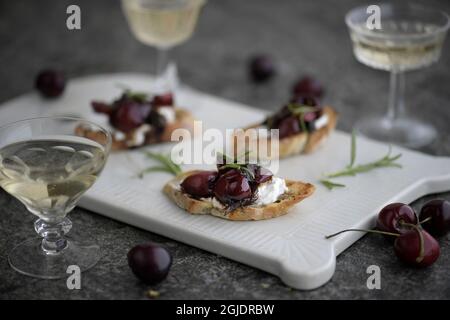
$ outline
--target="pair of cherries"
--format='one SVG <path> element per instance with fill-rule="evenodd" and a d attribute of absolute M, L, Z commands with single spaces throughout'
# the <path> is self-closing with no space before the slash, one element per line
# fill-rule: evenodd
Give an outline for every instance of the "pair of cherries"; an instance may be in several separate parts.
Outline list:
<path fill-rule="evenodd" d="M 363 230 L 351 229 L 345 230 L 333 235 L 327 236 L 329 238 L 346 231 L 365 231 L 384 234 L 389 237 L 395 237 L 394 246 L 395 252 L 399 259 L 410 265 L 418 267 L 426 267 L 432 265 L 438 258 L 440 254 L 440 247 L 438 241 L 434 238 L 446 235 L 450 230 L 450 202 L 439 199 L 428 201 L 422 208 L 419 215 L 408 205 L 401 203 L 392 203 L 383 208 L 378 215 L 377 222 L 377 230 Z"/>

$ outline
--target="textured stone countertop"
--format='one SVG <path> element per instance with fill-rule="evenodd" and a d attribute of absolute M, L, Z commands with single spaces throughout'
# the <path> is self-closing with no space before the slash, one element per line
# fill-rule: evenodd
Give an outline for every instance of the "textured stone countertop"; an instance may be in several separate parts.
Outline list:
<path fill-rule="evenodd" d="M 139 283 L 127 266 L 126 253 L 133 245 L 148 241 L 161 242 L 173 253 L 174 263 L 167 280 L 152 288 L 161 292 L 161 299 L 185 298 L 190 299 L 307 299 L 450 298 L 450 245 L 448 236 L 440 240 L 442 255 L 434 266 L 421 270 L 406 268 L 397 261 L 392 248 L 383 238 L 376 235 L 366 235 L 337 258 L 336 273 L 331 281 L 319 289 L 307 292 L 290 289 L 274 276 L 250 267 L 143 230 L 138 229 L 79 208 L 69 214 L 75 226 L 72 230 L 74 236 L 92 235 L 105 251 L 105 255 L 95 268 L 83 274 L 81 290 L 67 290 L 65 280 L 44 281 L 23 276 L 9 268 L 5 255 L 12 246 L 35 235 L 32 225 L 34 219 L 17 200 L 0 190 L 0 299 L 145 299 L 146 286 Z M 202 13 L 195 36 L 187 43 L 174 49 L 172 55 L 178 62 L 180 75 L 184 83 L 208 93 L 267 109 L 275 109 L 286 99 L 293 81 L 301 75 L 312 74 L 323 82 L 327 91 L 325 100 L 341 112 L 340 130 L 350 130 L 355 119 L 370 112 L 382 112 L 387 104 L 388 74 L 357 63 L 352 54 L 349 38 L 344 22 L 345 13 L 361 1 L 332 1 L 210 0 Z M 69 77 L 112 72 L 151 72 L 154 61 L 154 50 L 138 43 L 130 34 L 118 1 L 101 0 L 89 1 L 35 0 L 0 1 L 0 102 L 32 90 L 34 76 L 42 68 L 52 66 L 65 70 Z M 441 60 L 429 68 L 407 74 L 406 101 L 411 112 L 434 123 L 441 135 L 436 142 L 422 150 L 430 154 L 450 156 L 450 43 L 447 39 Z M 249 55 L 262 52 L 272 54 L 279 64 L 279 75 L 269 84 L 254 88 L 246 78 L 246 63 Z M 65 26 L 66 8 L 69 4 L 79 4 L 82 12 L 82 30 L 69 32 Z M 382 290 L 368 290 L 366 268 L 374 264 L 381 267 Z M 425 200 L 439 196 L 450 200 L 450 192 L 419 199 L 412 204 L 418 209 Z M 450 12 L 450 1 L 425 1 Z"/>

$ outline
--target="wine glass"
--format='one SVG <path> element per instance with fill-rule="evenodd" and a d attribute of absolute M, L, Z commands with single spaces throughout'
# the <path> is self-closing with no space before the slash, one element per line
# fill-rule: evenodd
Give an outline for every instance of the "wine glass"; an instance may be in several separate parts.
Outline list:
<path fill-rule="evenodd" d="M 200 11 L 206 0 L 122 0 L 122 7 L 130 27 L 135 37 L 144 44 L 157 48 L 155 92 L 160 93 L 173 92 L 178 82 L 175 64 L 168 65 L 168 50 L 173 47 L 187 41 L 192 35 L 196 25 Z"/>
<path fill-rule="evenodd" d="M 108 131 L 93 123 L 78 118 L 64 117 L 41 117 L 12 123 L 0 127 L 0 186 L 7 192 L 19 200 L 30 212 L 38 217 L 34 224 L 35 230 L 40 237 L 25 241 L 11 250 L 8 256 L 9 263 L 18 272 L 38 278 L 51 279 L 67 277 L 67 266 L 76 265 L 83 272 L 95 265 L 100 257 L 100 248 L 96 245 L 86 245 L 69 239 L 65 236 L 71 228 L 72 223 L 66 216 L 74 207 L 84 192 L 91 187 L 97 179 L 105 164 L 111 147 L 111 136 Z M 85 127 L 97 131 L 95 141 L 78 135 L 78 130 Z"/>
<path fill-rule="evenodd" d="M 432 125 L 405 113 L 404 101 L 404 72 L 424 68 L 439 60 L 446 33 L 449 27 L 449 18 L 444 12 L 414 4 L 380 4 L 380 29 L 372 28 L 368 20 L 371 13 L 367 12 L 367 6 L 363 6 L 352 9 L 346 16 L 345 20 L 348 27 L 353 45 L 353 52 L 358 61 L 372 68 L 390 71 L 390 88 L 387 111 L 384 116 L 363 118 L 357 122 L 356 127 L 362 134 L 380 140 L 413 148 L 418 148 L 426 145 L 433 141 L 438 134 Z"/>

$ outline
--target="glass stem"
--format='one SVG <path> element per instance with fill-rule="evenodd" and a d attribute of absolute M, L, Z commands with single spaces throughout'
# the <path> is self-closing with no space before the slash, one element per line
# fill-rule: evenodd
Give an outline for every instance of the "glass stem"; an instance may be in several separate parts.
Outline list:
<path fill-rule="evenodd" d="M 36 220 L 35 225 L 35 229 L 38 234 L 43 238 L 41 247 L 44 252 L 52 255 L 57 254 L 63 250 L 67 247 L 67 241 L 64 236 L 65 234 L 69 232 L 72 226 L 72 222 L 67 218 L 63 218 L 60 222 L 54 223 L 47 222 L 41 219 Z"/>
<path fill-rule="evenodd" d="M 390 74 L 390 80 L 389 97 L 387 115 L 387 119 L 391 122 L 396 120 L 405 113 L 404 99 L 404 95 L 405 83 L 404 72 L 396 70 L 392 70 Z"/>
<path fill-rule="evenodd" d="M 162 78 L 163 77 L 167 67 L 168 63 L 168 49 L 164 48 L 157 48 L 156 67 L 155 73 L 158 78 Z"/>
<path fill-rule="evenodd" d="M 156 75 L 156 84 L 155 93 L 159 94 L 163 94 L 171 91 L 171 87 L 168 72 L 168 49 L 164 48 L 157 48 L 156 67 L 155 73 Z"/>

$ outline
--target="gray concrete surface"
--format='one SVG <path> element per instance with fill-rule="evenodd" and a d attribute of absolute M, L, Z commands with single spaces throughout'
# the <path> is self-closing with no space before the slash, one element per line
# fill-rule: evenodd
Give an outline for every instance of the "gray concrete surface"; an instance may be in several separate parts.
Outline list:
<path fill-rule="evenodd" d="M 167 281 L 151 288 L 161 292 L 160 299 L 376 299 L 435 299 L 450 298 L 450 245 L 448 236 L 440 239 L 442 254 L 437 263 L 428 269 L 418 270 L 405 267 L 395 257 L 391 246 L 382 238 L 375 235 L 365 236 L 338 257 L 335 275 L 329 283 L 315 291 L 305 292 L 290 289 L 274 276 L 227 259 L 109 219 L 77 207 L 70 215 L 74 223 L 72 235 L 79 237 L 90 236 L 102 246 L 105 256 L 95 268 L 83 274 L 81 291 L 69 291 L 64 280 L 47 281 L 29 278 L 16 273 L 7 265 L 6 254 L 10 247 L 34 235 L 33 218 L 20 203 L 0 190 L 0 299 L 146 299 L 145 293 L 150 287 L 143 285 L 131 274 L 126 261 L 126 253 L 133 245 L 148 241 L 164 243 L 173 254 L 174 263 Z M 388 75 L 357 63 L 352 54 L 349 38 L 343 19 L 345 12 L 362 1 L 332 1 L 210 0 L 203 11 L 195 36 L 187 43 L 175 49 L 171 55 L 178 61 L 181 77 L 184 83 L 206 92 L 266 109 L 276 109 L 287 97 L 292 83 L 299 75 L 312 74 L 323 82 L 327 91 L 325 101 L 336 107 L 342 115 L 338 128 L 349 131 L 357 117 L 370 112 L 382 112 L 386 104 Z M 155 51 L 140 44 L 131 36 L 117 1 L 0 0 L 0 101 L 5 101 L 32 89 L 34 77 L 39 70 L 47 66 L 63 69 L 71 78 L 91 74 L 126 71 L 151 72 Z M 442 60 L 436 65 L 407 75 L 407 103 L 411 112 L 434 123 L 441 135 L 437 141 L 422 150 L 431 154 L 450 156 L 450 41 L 446 41 Z M 253 53 L 268 53 L 274 56 L 279 65 L 279 75 L 269 84 L 256 88 L 249 83 L 246 76 L 246 61 Z M 82 11 L 82 31 L 68 31 L 65 26 L 67 4 L 79 4 Z M 373 264 L 380 265 L 382 274 L 382 290 L 368 290 L 366 286 L 366 268 Z M 424 2 L 450 12 L 450 2 L 443 0 Z M 450 192 L 417 200 L 413 205 L 418 209 L 425 200 L 439 196 L 450 200 Z"/>

